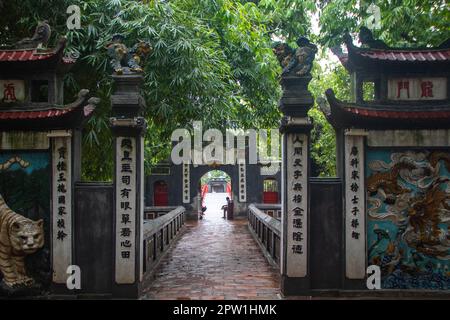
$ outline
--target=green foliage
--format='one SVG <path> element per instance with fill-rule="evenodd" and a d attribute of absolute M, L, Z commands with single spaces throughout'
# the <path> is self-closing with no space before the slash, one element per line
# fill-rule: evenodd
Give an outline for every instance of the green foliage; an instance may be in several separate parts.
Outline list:
<path fill-rule="evenodd" d="M 389 0 L 379 1 L 357 0 L 159 0 L 134 1 L 130 0 L 9 0 L 0 2 L 0 36 L 0 45 L 9 44 L 31 35 L 38 21 L 47 19 L 53 30 L 51 44 L 62 34 L 68 38 L 68 51 L 80 53 L 79 61 L 65 80 L 65 102 L 73 102 L 79 89 L 88 87 L 93 95 L 101 98 L 101 103 L 85 128 L 83 151 L 83 177 L 87 180 L 109 180 L 112 174 L 112 138 L 108 124 L 112 86 L 105 46 L 115 33 L 123 33 L 129 46 L 140 40 L 149 41 L 154 49 L 146 62 L 144 92 L 147 107 L 145 113 L 148 125 L 145 147 L 146 168 L 166 158 L 170 150 L 170 135 L 174 128 L 189 127 L 194 119 L 203 121 L 204 129 L 214 127 L 223 130 L 226 126 L 246 128 L 276 128 L 280 117 L 277 105 L 281 94 L 278 79 L 280 69 L 271 49 L 272 40 L 286 39 L 292 45 L 299 35 L 305 35 L 321 45 L 321 59 L 327 59 L 325 49 L 342 43 L 342 34 L 349 30 L 354 36 L 370 15 L 366 9 L 373 3 L 379 6 L 381 11 L 381 29 L 374 31 L 374 35 L 393 46 L 437 45 L 450 37 L 450 13 L 446 0 Z M 335 134 L 316 104 L 309 114 L 314 120 L 312 154 L 321 175 L 335 175 Z M 348 75 L 342 67 L 332 64 L 326 66 L 322 63 L 316 65 L 313 71 L 314 78 L 310 88 L 316 98 L 320 98 L 326 89 L 333 88 L 339 99 L 350 99 Z M 66 27 L 66 8 L 73 4 L 80 5 L 82 13 L 82 30 L 68 31 Z M 314 14 L 319 17 L 319 34 L 313 34 L 311 20 Z"/>
<path fill-rule="evenodd" d="M 375 83 L 373 82 L 363 82 L 363 97 L 364 101 L 373 101 L 375 98 Z"/>
<path fill-rule="evenodd" d="M 275 37 L 286 39 L 289 43 L 294 43 L 300 35 L 309 35 L 311 32 L 311 15 L 316 12 L 316 1 L 310 0 L 262 0 L 258 1 L 254 1 L 264 13 L 266 17 L 269 33 Z"/>
<path fill-rule="evenodd" d="M 366 26 L 369 17 L 368 8 L 371 4 L 376 4 L 380 9 L 381 17 L 379 30 L 374 30 L 374 37 L 384 40 L 388 45 L 396 47 L 419 46 L 437 46 L 450 37 L 450 12 L 446 0 L 432 0 L 428 1 L 416 0 L 380 1 L 334 0 L 332 1 L 318 1 L 317 6 L 320 17 L 320 34 L 317 40 L 323 49 L 341 44 L 344 33 L 349 32 L 354 35 L 358 33 L 361 26 Z M 326 89 L 332 88 L 339 99 L 344 100 L 350 100 L 350 79 L 344 67 L 332 64 L 322 67 L 317 64 L 313 71 L 314 76 L 310 89 L 316 99 L 316 103 L 309 116 L 314 120 L 314 128 L 312 134 L 312 155 L 321 176 L 335 175 L 336 171 L 335 164 L 335 135 L 334 130 L 326 120 L 323 114 L 318 108 L 317 101 L 323 94 Z M 364 90 L 364 99 L 371 100 L 374 88 L 365 83 Z M 322 60 L 324 57 L 325 51 L 322 51 Z"/>
<path fill-rule="evenodd" d="M 231 179 L 229 175 L 224 172 L 220 170 L 214 170 L 210 171 L 201 177 L 201 184 L 203 185 L 207 184 L 210 180 L 217 178 L 223 179 L 227 181 L 227 182 L 231 182 Z"/>
<path fill-rule="evenodd" d="M 314 162 L 318 168 L 313 172 L 321 176 L 336 176 L 336 138 L 334 128 L 330 125 L 322 111 L 319 108 L 319 104 L 327 104 L 323 93 L 329 88 L 333 89 L 339 99 L 346 100 L 350 100 L 350 88 L 349 86 L 350 78 L 346 70 L 339 64 L 331 64 L 322 66 L 316 62 L 313 69 L 313 79 L 309 86 L 309 88 L 315 99 L 314 107 L 310 110 L 309 115 L 312 118 L 314 126 L 311 135 L 312 142 L 311 153 Z"/>
<path fill-rule="evenodd" d="M 145 158 L 147 167 L 167 157 L 170 150 L 170 135 L 175 128 L 186 127 L 194 120 L 201 120 L 205 129 L 211 127 L 222 129 L 231 123 L 242 128 L 275 126 L 281 116 L 276 105 L 280 95 L 278 76 L 280 69 L 271 49 L 271 42 L 264 24 L 265 18 L 255 4 L 229 0 L 211 0 L 133 1 L 129 0 L 61 1 L 18 1 L 12 0 L 6 4 L 5 10 L 13 14 L 0 17 L 0 43 L 11 43 L 32 33 L 37 21 L 47 19 L 53 30 L 52 41 L 64 34 L 68 40 L 68 51 L 80 53 L 79 63 L 66 78 L 66 100 L 71 102 L 80 88 L 89 88 L 92 95 L 100 97 L 102 102 L 88 123 L 84 134 L 83 175 L 86 180 L 110 179 L 112 171 L 112 137 L 107 123 L 110 115 L 111 73 L 105 48 L 114 33 L 123 33 L 129 46 L 140 40 L 148 40 L 154 49 L 146 63 L 144 91 L 147 108 L 144 114 L 150 124 L 146 138 Z M 72 4 L 80 5 L 82 13 L 82 30 L 66 31 L 66 7 Z"/>
<path fill-rule="evenodd" d="M 352 33 L 357 33 L 360 27 L 367 25 L 367 20 L 371 15 L 368 11 L 369 6 L 373 3 L 379 7 L 381 13 L 380 30 L 375 30 L 374 36 L 385 41 L 390 45 L 395 46 L 415 46 L 438 45 L 450 37 L 450 13 L 448 1 L 444 0 L 389 0 L 378 1 L 360 0 L 335 0 L 331 1 L 320 1 L 319 5 L 321 9 L 320 25 L 321 33 L 320 35 L 321 43 L 327 46 L 333 46 L 339 44 L 342 38 L 343 32 L 348 31 Z"/>

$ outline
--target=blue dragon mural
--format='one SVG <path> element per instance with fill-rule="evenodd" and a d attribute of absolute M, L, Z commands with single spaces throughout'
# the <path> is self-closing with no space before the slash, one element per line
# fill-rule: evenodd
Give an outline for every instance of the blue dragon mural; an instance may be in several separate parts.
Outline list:
<path fill-rule="evenodd" d="M 368 242 L 368 264 L 380 265 L 382 276 L 382 289 L 407 289 L 450 290 L 450 282 L 450 152 L 439 150 L 394 152 L 386 149 L 369 149 L 367 153 L 366 172 L 367 176 Z"/>

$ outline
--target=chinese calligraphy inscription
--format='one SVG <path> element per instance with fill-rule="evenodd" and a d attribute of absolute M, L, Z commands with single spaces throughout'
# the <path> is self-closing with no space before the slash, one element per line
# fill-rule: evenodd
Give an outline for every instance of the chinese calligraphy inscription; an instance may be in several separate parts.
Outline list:
<path fill-rule="evenodd" d="M 72 264 L 72 220 L 71 161 L 71 136 L 53 137 L 52 152 L 52 183 L 53 187 L 52 202 L 53 215 L 52 220 L 52 227 L 53 265 L 53 281 L 56 283 L 65 283 L 67 279 L 66 271 L 68 266 Z"/>
<path fill-rule="evenodd" d="M 190 170 L 189 163 L 183 163 L 183 203 L 190 203 Z"/>
<path fill-rule="evenodd" d="M 307 236 L 308 216 L 307 212 L 308 190 L 308 176 L 307 171 L 308 167 L 307 156 L 308 137 L 304 134 L 288 134 L 286 138 L 287 156 L 287 166 L 286 171 L 287 188 L 286 192 L 287 196 L 287 204 L 286 208 L 287 212 L 287 262 L 286 269 L 288 277 L 305 277 L 307 274 Z"/>
<path fill-rule="evenodd" d="M 388 79 L 388 98 L 391 100 L 443 100 L 447 98 L 447 78 L 403 78 L 401 79 Z"/>
<path fill-rule="evenodd" d="M 347 133 L 345 137 L 345 193 L 346 201 L 345 205 L 346 243 L 346 276 L 350 279 L 361 279 L 365 277 L 365 244 L 365 213 L 364 158 L 364 136 L 351 134 Z"/>
<path fill-rule="evenodd" d="M 246 170 L 245 161 L 243 160 L 239 160 L 239 164 L 238 168 L 239 172 L 239 202 L 246 202 Z"/>
<path fill-rule="evenodd" d="M 25 85 L 23 80 L 0 80 L 0 103 L 13 103 L 23 101 L 25 98 Z"/>
<path fill-rule="evenodd" d="M 118 137 L 116 141 L 117 144 L 116 149 L 116 213 L 116 271 L 115 278 L 117 284 L 131 284 L 135 282 L 135 249 L 136 227 L 136 139 L 129 137 Z"/>

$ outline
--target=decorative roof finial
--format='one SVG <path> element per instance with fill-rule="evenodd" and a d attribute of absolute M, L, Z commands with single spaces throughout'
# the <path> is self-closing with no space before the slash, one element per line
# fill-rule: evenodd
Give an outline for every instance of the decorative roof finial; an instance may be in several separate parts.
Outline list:
<path fill-rule="evenodd" d="M 143 71 L 142 67 L 143 61 L 148 55 L 152 50 L 152 48 L 147 42 L 141 41 L 134 45 L 130 51 L 123 42 L 124 38 L 122 34 L 117 34 L 112 37 L 112 41 L 106 45 L 108 54 L 111 59 L 111 65 L 113 68 L 115 74 L 120 75 L 125 74 L 142 73 Z"/>
<path fill-rule="evenodd" d="M 378 40 L 373 37 L 372 31 L 368 29 L 369 28 L 363 26 L 360 30 L 359 35 L 359 39 L 362 44 L 374 49 L 386 49 L 388 48 L 387 44 L 382 41 L 383 40 Z"/>
<path fill-rule="evenodd" d="M 26 38 L 16 43 L 15 46 L 18 49 L 24 49 L 45 48 L 47 45 L 51 35 L 51 29 L 48 23 L 48 21 L 44 20 L 38 24 L 35 30 L 34 34 L 32 38 Z"/>

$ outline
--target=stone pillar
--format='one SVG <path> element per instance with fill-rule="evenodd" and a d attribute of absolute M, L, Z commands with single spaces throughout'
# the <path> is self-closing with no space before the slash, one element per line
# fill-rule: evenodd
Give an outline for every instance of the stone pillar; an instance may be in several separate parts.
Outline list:
<path fill-rule="evenodd" d="M 344 186 L 345 214 L 345 275 L 346 281 L 345 285 L 347 288 L 358 289 L 364 288 L 364 282 L 366 275 L 366 262 L 367 258 L 366 243 L 366 225 L 365 170 L 365 138 L 367 134 L 366 130 L 356 129 L 345 130 L 344 137 Z"/>
<path fill-rule="evenodd" d="M 48 134 L 51 144 L 52 182 L 52 207 L 51 230 L 51 235 L 52 280 L 56 291 L 66 291 L 66 282 L 68 277 L 67 268 L 73 264 L 73 203 L 72 199 L 73 187 L 73 163 L 72 140 L 72 130 L 54 130 Z"/>
<path fill-rule="evenodd" d="M 114 233 L 115 250 L 114 255 L 114 276 L 113 295 L 117 297 L 130 298 L 137 298 L 140 294 L 140 285 L 143 275 L 143 254 L 144 182 L 144 134 L 146 130 L 146 121 L 140 115 L 144 105 L 144 101 L 140 94 L 140 87 L 143 80 L 142 75 L 133 74 L 129 75 L 113 76 L 116 87 L 112 99 L 112 117 L 110 121 L 111 127 L 114 137 L 115 168 L 114 179 L 115 192 Z"/>
<path fill-rule="evenodd" d="M 281 270 L 281 288 L 284 295 L 300 295 L 309 293 L 310 287 L 309 251 L 310 246 L 309 235 L 309 189 L 310 157 L 309 153 L 311 124 L 307 114 L 308 110 L 313 106 L 314 101 L 307 88 L 312 76 L 299 77 L 295 76 L 286 76 L 282 78 L 283 94 L 280 104 L 280 109 L 284 115 L 280 130 L 282 134 L 282 195 Z"/>

